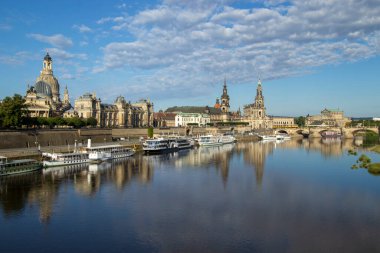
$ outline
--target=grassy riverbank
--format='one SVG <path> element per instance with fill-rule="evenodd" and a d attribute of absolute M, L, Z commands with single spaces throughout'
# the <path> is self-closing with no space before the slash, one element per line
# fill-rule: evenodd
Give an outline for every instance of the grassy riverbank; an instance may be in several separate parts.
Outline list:
<path fill-rule="evenodd" d="M 379 153 L 380 153 L 380 145 L 377 145 L 373 147 L 369 150 Z"/>

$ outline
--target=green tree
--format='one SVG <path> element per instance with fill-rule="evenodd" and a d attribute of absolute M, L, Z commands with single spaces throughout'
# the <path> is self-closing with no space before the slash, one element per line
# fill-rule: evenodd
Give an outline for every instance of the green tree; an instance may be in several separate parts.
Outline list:
<path fill-rule="evenodd" d="M 149 138 L 153 138 L 153 127 L 149 127 L 148 130 L 148 136 Z"/>
<path fill-rule="evenodd" d="M 25 121 L 24 118 L 27 117 L 28 109 L 27 111 L 27 106 L 25 103 L 25 101 L 21 95 L 17 94 L 16 94 L 12 97 L 6 97 L 0 104 L 0 115 L 2 127 L 8 128 L 11 127 L 20 127 L 23 121 Z"/>
<path fill-rule="evenodd" d="M 304 116 L 300 116 L 300 117 L 295 118 L 295 122 L 299 127 L 303 127 L 305 126 L 305 122 L 306 118 Z"/>
<path fill-rule="evenodd" d="M 86 120 L 86 125 L 89 126 L 95 127 L 96 126 L 98 122 L 97 121 L 94 117 L 91 117 Z"/>
<path fill-rule="evenodd" d="M 76 128 L 80 128 L 86 125 L 86 124 L 83 120 L 78 117 L 74 117 L 72 118 L 68 118 L 67 121 L 67 125 L 72 126 Z"/>

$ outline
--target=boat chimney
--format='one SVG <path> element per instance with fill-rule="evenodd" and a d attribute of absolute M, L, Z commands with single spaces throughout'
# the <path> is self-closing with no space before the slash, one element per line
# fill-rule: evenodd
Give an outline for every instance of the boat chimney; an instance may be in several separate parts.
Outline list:
<path fill-rule="evenodd" d="M 88 139 L 88 141 L 87 148 L 91 148 L 91 139 Z"/>

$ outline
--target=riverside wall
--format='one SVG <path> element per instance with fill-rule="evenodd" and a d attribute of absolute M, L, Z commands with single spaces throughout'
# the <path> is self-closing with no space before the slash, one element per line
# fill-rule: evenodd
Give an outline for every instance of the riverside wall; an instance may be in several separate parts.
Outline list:
<path fill-rule="evenodd" d="M 75 141 L 79 144 L 85 144 L 90 137 L 94 143 L 99 142 L 112 141 L 112 133 L 111 129 L 107 130 L 101 129 L 86 129 L 82 130 L 70 129 L 61 130 L 61 129 L 44 130 L 30 130 L 0 131 L 0 149 L 25 148 L 42 147 L 51 146 L 70 145 L 74 145 Z"/>
<path fill-rule="evenodd" d="M 88 139 L 92 139 L 92 143 L 102 143 L 120 139 L 138 139 L 141 137 L 147 138 L 147 128 L 125 128 L 105 129 L 93 128 L 91 129 L 40 129 L 6 130 L 0 131 L 0 149 L 26 148 L 47 147 L 51 146 L 74 145 L 76 141 L 78 145 L 86 145 Z M 211 133 L 222 133 L 232 130 L 228 127 L 223 128 L 209 127 L 195 127 L 191 128 L 170 128 L 164 129 L 154 128 L 154 135 L 169 135 L 174 134 L 182 135 L 191 134 L 194 136 Z M 245 129 L 236 129 L 236 132 L 240 132 Z"/>

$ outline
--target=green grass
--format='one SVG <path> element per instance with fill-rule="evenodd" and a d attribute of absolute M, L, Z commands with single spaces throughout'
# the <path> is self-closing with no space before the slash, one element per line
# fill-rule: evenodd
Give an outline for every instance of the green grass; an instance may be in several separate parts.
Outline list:
<path fill-rule="evenodd" d="M 380 163 L 373 163 L 371 164 L 370 164 L 368 168 L 368 172 L 372 174 L 380 174 Z"/>
<path fill-rule="evenodd" d="M 373 147 L 369 150 L 379 153 L 380 153 L 380 145 L 377 145 Z"/>

